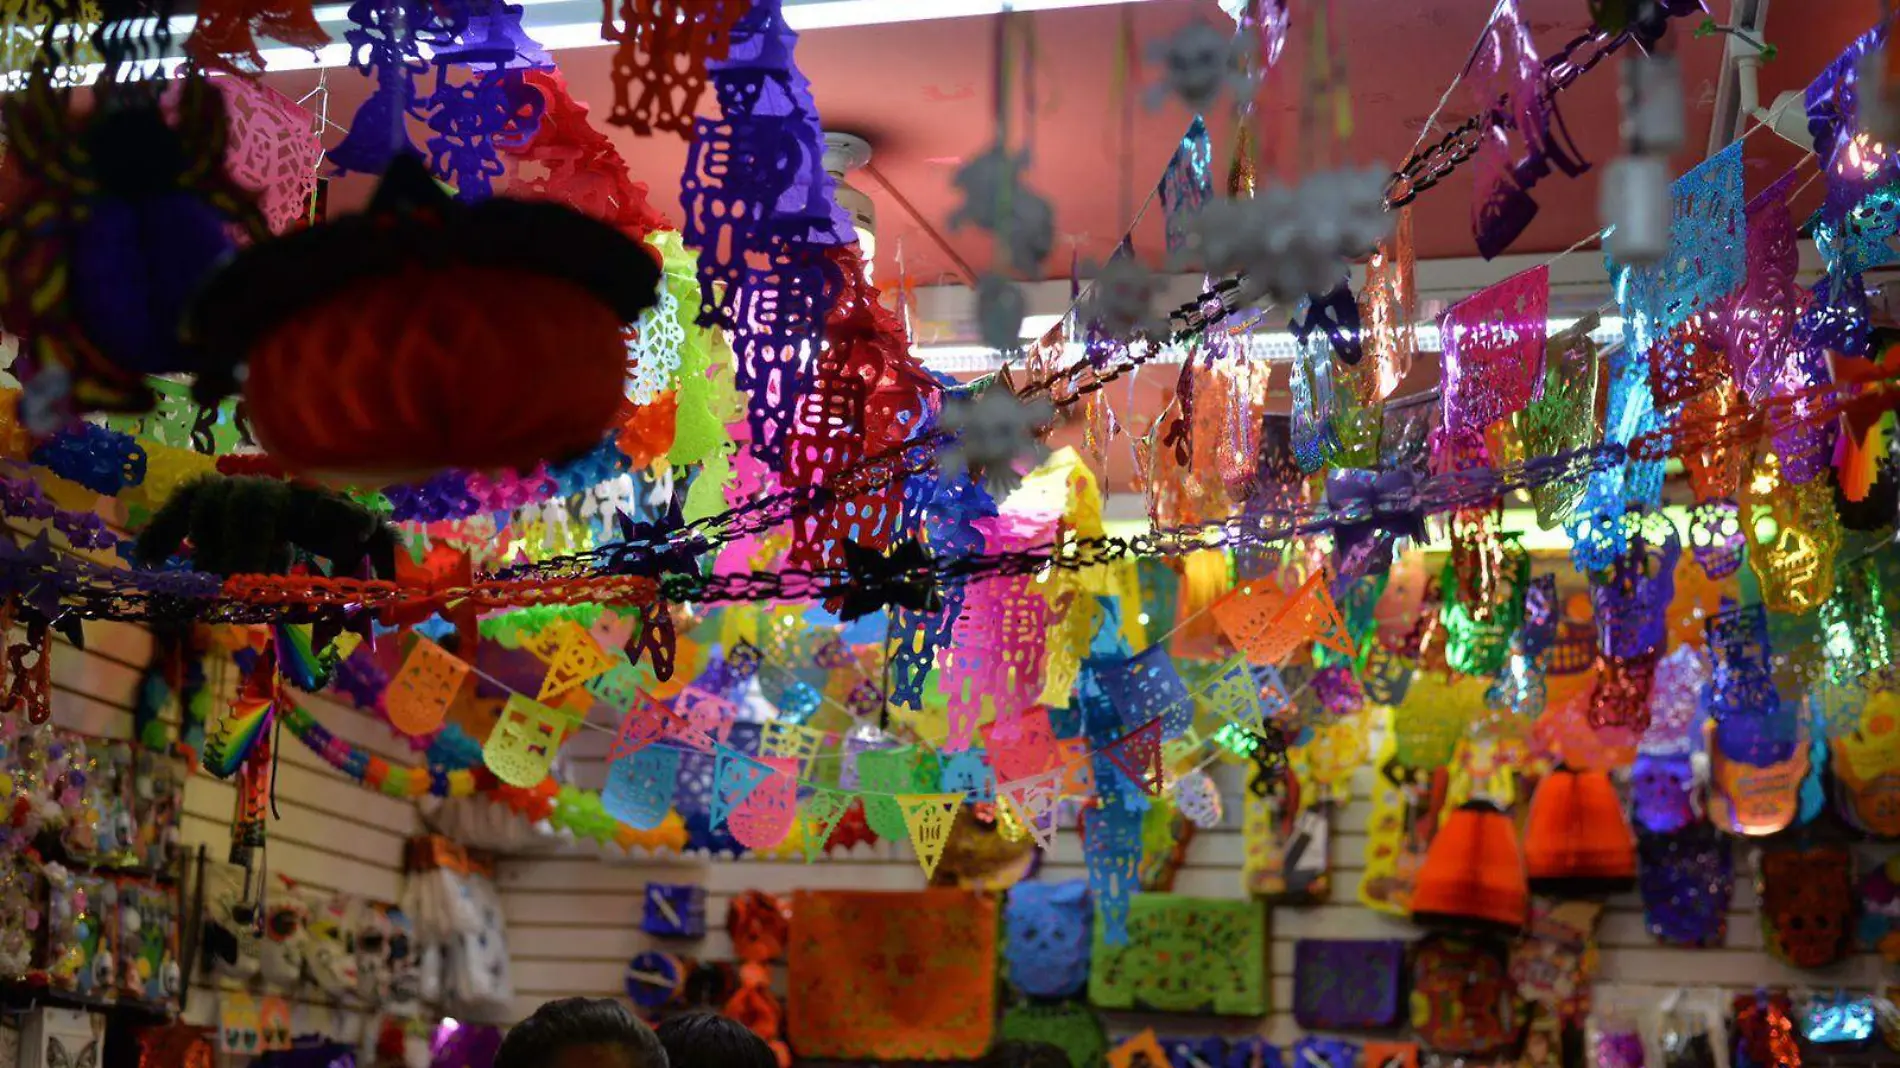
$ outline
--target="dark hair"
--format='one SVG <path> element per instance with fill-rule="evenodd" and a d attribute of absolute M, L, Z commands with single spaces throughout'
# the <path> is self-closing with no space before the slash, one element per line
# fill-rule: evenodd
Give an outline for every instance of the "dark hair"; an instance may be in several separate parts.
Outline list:
<path fill-rule="evenodd" d="M 627 1068 L 668 1068 L 666 1053 L 652 1029 L 631 1014 L 624 1006 L 612 1000 L 574 997 L 544 1003 L 532 1015 L 510 1029 L 496 1053 L 492 1068 L 551 1068 L 562 1051 L 577 1046 L 609 1046 L 624 1052 Z"/>
<path fill-rule="evenodd" d="M 657 1026 L 657 1034 L 672 1068 L 778 1068 L 778 1057 L 764 1040 L 748 1028 L 734 1020 L 714 1013 L 692 1013 L 667 1019 Z"/>
<path fill-rule="evenodd" d="M 1061 1046 L 1039 1041 L 1007 1039 L 998 1042 L 988 1051 L 980 1063 L 986 1068 L 1070 1068 L 1070 1058 Z"/>

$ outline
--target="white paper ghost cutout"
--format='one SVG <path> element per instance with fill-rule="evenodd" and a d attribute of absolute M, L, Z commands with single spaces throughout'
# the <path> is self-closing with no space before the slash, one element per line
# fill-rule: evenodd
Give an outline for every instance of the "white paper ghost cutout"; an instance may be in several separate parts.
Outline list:
<path fill-rule="evenodd" d="M 998 383 L 976 395 L 953 395 L 946 399 L 940 421 L 941 429 L 958 434 L 957 440 L 940 454 L 940 464 L 947 470 L 965 467 L 981 470 L 993 495 L 1001 498 L 1021 483 L 1015 467 L 1018 463 L 1039 464 L 1050 452 L 1037 436 L 1037 431 L 1053 418 L 1053 407 L 1046 398 L 1023 400 Z"/>
<path fill-rule="evenodd" d="M 1244 100 L 1252 94 L 1251 57 L 1251 34 L 1225 31 L 1204 20 L 1188 24 L 1170 38 L 1149 42 L 1148 61 L 1161 67 L 1162 81 L 1149 88 L 1146 104 L 1151 109 L 1157 108 L 1170 93 L 1199 115 L 1210 111 L 1224 90 L 1231 91 L 1237 100 Z"/>
<path fill-rule="evenodd" d="M 1269 186 L 1253 198 L 1214 198 L 1191 221 L 1185 258 L 1198 263 L 1211 276 L 1244 276 L 1237 302 L 1250 303 L 1264 296 L 1289 307 L 1308 295 L 1330 291 L 1347 270 L 1349 262 L 1369 254 L 1390 231 L 1394 217 L 1384 209 L 1384 185 L 1390 171 L 1380 167 L 1308 174 L 1297 187 Z"/>
<path fill-rule="evenodd" d="M 1116 340 L 1127 340 L 1136 336 L 1164 335 L 1167 329 L 1166 319 L 1155 316 L 1153 309 L 1162 288 L 1162 279 L 1132 256 L 1115 256 L 1098 270 L 1082 299 L 1078 310 L 1080 320 Z"/>

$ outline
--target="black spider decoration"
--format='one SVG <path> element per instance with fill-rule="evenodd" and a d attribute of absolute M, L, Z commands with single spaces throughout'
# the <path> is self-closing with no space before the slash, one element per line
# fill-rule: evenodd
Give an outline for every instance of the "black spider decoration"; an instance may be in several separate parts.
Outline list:
<path fill-rule="evenodd" d="M 222 575 L 287 573 L 302 555 L 328 561 L 330 575 L 356 575 L 366 559 L 376 578 L 394 579 L 397 534 L 381 517 L 345 496 L 325 489 L 264 478 L 207 476 L 184 486 L 167 501 L 138 537 L 137 556 L 145 566 L 157 566 L 178 552 L 189 538 L 193 568 Z"/>

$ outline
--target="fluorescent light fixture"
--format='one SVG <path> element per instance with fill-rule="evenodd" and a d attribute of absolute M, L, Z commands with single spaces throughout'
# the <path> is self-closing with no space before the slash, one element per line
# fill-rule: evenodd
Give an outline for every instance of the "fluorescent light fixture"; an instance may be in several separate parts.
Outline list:
<path fill-rule="evenodd" d="M 783 8 L 786 21 L 794 30 L 819 29 L 995 15 L 1008 11 L 1031 11 L 1094 7 L 1146 2 L 1142 0 L 786 0 Z"/>
<path fill-rule="evenodd" d="M 1059 314 L 1024 316 L 1019 332 L 1019 337 L 1024 340 L 1038 340 L 1049 331 L 1063 321 L 1066 316 Z"/>
<path fill-rule="evenodd" d="M 917 347 L 916 354 L 930 370 L 946 374 L 969 373 L 979 374 L 997 370 L 1002 365 L 995 350 L 978 345 L 934 345 Z M 1249 354 L 1252 359 L 1270 362 L 1291 362 L 1300 354 L 1297 343 L 1291 331 L 1260 331 L 1249 338 Z M 1623 321 L 1619 316 L 1604 316 L 1591 336 L 1600 344 L 1608 344 L 1622 339 Z M 1437 322 L 1416 325 L 1417 346 L 1420 351 L 1442 352 L 1442 340 Z M 1174 346 L 1150 364 L 1179 364 L 1186 350 L 1184 346 Z M 1084 349 L 1080 343 L 1071 342 L 1065 346 L 1064 365 L 1072 365 L 1084 359 Z M 1547 329 L 1553 336 L 1573 326 L 1580 320 L 1572 318 L 1547 319 Z M 1029 333 L 1030 320 L 1025 319 L 1024 336 L 1041 336 Z"/>
<path fill-rule="evenodd" d="M 1035 11 L 1145 3 L 1151 0 L 784 0 L 784 18 L 790 28 L 800 31 L 994 15 L 1009 11 Z M 526 7 L 525 29 L 547 51 L 606 46 L 601 34 L 600 4 L 586 0 L 512 0 Z M 352 49 L 340 39 L 349 14 L 347 4 L 326 4 L 313 8 L 317 20 L 332 36 L 333 42 L 315 51 L 277 45 L 259 50 L 267 71 L 284 72 L 348 66 Z M 177 16 L 170 19 L 174 43 L 182 43 L 196 25 L 193 16 Z M 76 84 L 92 84 L 103 70 L 99 64 L 77 70 Z M 25 72 L 0 72 L 0 90 L 16 90 Z M 175 77 L 180 60 L 163 60 L 166 77 Z"/>

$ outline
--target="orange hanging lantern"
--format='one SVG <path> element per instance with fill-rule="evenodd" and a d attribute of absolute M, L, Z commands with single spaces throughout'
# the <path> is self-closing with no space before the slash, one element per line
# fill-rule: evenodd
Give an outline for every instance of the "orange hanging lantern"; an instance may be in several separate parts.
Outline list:
<path fill-rule="evenodd" d="M 415 155 L 402 154 L 390 165 L 367 212 L 252 246 L 212 279 L 191 324 L 205 355 L 199 398 L 216 397 L 240 380 L 249 420 L 259 443 L 290 470 L 340 482 L 373 485 L 421 477 L 444 468 L 526 468 L 593 449 L 616 424 L 624 393 L 624 328 L 655 302 L 660 266 L 646 247 L 605 224 L 557 203 L 496 198 L 470 206 L 451 202 Z"/>
<path fill-rule="evenodd" d="M 1512 933 L 1520 931 L 1527 922 L 1529 895 L 1525 865 L 1512 820 L 1501 808 L 1488 801 L 1473 799 L 1449 814 L 1433 839 L 1417 879 L 1412 899 L 1412 919 L 1421 924 Z"/>
<path fill-rule="evenodd" d="M 1579 771 L 1560 766 L 1542 780 L 1530 804 L 1524 847 L 1530 885 L 1535 893 L 1563 897 L 1583 897 L 1615 893 L 1633 888 L 1636 875 L 1635 841 L 1621 802 L 1607 770 Z"/>

